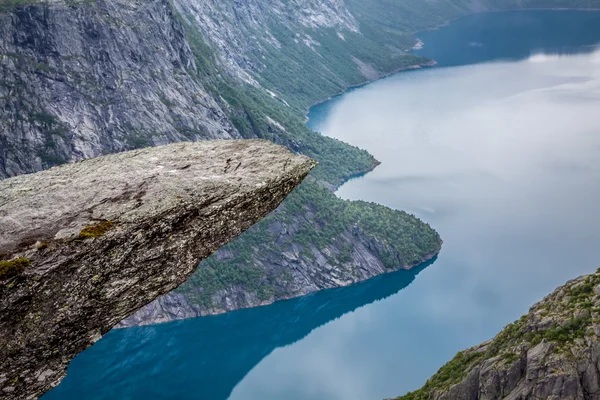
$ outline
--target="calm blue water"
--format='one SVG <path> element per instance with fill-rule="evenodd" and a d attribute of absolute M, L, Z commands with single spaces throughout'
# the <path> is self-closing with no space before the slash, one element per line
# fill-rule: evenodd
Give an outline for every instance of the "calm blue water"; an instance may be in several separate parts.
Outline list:
<path fill-rule="evenodd" d="M 520 316 L 534 302 L 568 279 L 600 267 L 600 213 L 597 206 L 600 192 L 600 55 L 592 46 L 600 40 L 600 13 L 548 12 L 492 13 L 465 18 L 439 30 L 419 34 L 426 46 L 418 53 L 438 60 L 440 67 L 400 74 L 355 90 L 310 110 L 311 127 L 369 150 L 383 163 L 375 171 L 344 185 L 337 194 L 345 198 L 370 200 L 415 213 L 432 224 L 445 240 L 443 251 L 432 265 L 388 275 L 348 288 L 332 290 L 262 308 L 156 326 L 113 331 L 73 361 L 64 382 L 43 399 L 141 399 L 268 400 L 379 399 L 398 395 L 419 386 L 457 351 L 490 338 L 506 324 Z"/>

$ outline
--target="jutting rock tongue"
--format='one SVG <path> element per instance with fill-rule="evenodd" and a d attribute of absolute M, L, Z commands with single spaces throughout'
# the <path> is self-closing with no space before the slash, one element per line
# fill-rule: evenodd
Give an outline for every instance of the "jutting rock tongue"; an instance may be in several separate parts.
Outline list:
<path fill-rule="evenodd" d="M 287 149 L 266 141 L 214 141 L 176 144 L 121 153 L 61 166 L 41 172 L 0 181 L 0 390 L 2 399 L 35 398 L 59 383 L 71 359 L 96 341 L 117 323 L 157 297 L 179 286 L 196 268 L 198 263 L 277 207 L 287 194 L 301 182 L 316 163 L 307 157 L 292 154 Z"/>

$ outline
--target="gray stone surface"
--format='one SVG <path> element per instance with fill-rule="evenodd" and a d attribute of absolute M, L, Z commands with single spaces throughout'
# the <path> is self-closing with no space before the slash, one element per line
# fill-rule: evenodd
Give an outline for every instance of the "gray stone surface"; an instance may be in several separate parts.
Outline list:
<path fill-rule="evenodd" d="M 315 32 L 320 28 L 335 29 L 340 32 L 359 32 L 358 23 L 343 0 L 295 0 L 285 1 L 277 0 L 268 2 L 268 7 L 263 0 L 246 0 L 242 2 L 234 0 L 177 0 L 174 4 L 193 26 L 197 27 L 214 45 L 223 66 L 231 74 L 239 79 L 255 85 L 259 85 L 255 78 L 266 68 L 257 56 L 268 55 L 270 51 L 281 49 L 282 45 L 271 30 L 275 21 L 295 32 L 294 43 L 314 49 L 322 46 L 304 30 Z"/>
<path fill-rule="evenodd" d="M 168 1 L 103 0 L 74 2 L 77 6 L 70 7 L 62 1 L 52 1 L 53 5 L 17 8 L 8 13 L 0 12 L 0 178 L 38 171 L 63 162 L 80 160 L 108 153 L 153 145 L 161 145 L 178 141 L 241 138 L 224 111 L 211 96 L 197 77 L 199 71 L 182 27 Z"/>
<path fill-rule="evenodd" d="M 0 278 L 0 387 L 2 398 L 17 399 L 37 396 L 60 382 L 68 363 L 75 355 L 95 342 L 118 322 L 157 297 L 179 286 L 196 268 L 199 262 L 275 208 L 291 190 L 299 184 L 314 165 L 313 161 L 303 156 L 293 155 L 286 149 L 265 140 L 181 143 L 117 154 L 65 165 L 41 172 L 0 181 L 0 261 L 26 257 L 32 264 L 17 276 Z M 97 237 L 82 238 L 80 234 L 86 227 L 103 224 L 110 220 L 110 229 Z"/>

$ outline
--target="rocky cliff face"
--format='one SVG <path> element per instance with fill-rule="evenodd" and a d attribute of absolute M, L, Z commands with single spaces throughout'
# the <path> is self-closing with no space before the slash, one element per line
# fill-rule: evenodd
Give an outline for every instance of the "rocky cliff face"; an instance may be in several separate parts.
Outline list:
<path fill-rule="evenodd" d="M 177 8 L 190 24 L 200 30 L 204 36 L 214 45 L 226 69 L 235 76 L 254 85 L 259 85 L 257 79 L 266 66 L 260 59 L 268 55 L 272 48 L 281 50 L 282 42 L 277 38 L 280 34 L 277 29 L 277 25 L 297 34 L 294 43 L 311 48 L 320 44 L 310 37 L 308 31 L 324 28 L 330 28 L 343 32 L 347 31 L 358 32 L 358 24 L 354 17 L 348 10 L 343 0 L 334 0 L 318 1 L 310 0 L 274 1 L 266 3 L 262 0 L 226 1 L 206 0 L 180 0 L 175 3 Z"/>
<path fill-rule="evenodd" d="M 118 154 L 66 165 L 41 172 L 0 181 L 0 390 L 4 399 L 33 398 L 61 382 L 70 359 L 96 341 L 122 319 L 159 296 L 179 286 L 197 267 L 199 262 L 275 208 L 291 190 L 303 180 L 315 163 L 306 157 L 293 155 L 284 148 L 265 141 L 211 141 L 195 143 L 182 143 Z"/>
<path fill-rule="evenodd" d="M 396 399 L 460 400 L 465 399 L 557 399 L 588 400 L 600 398 L 600 272 L 570 281 L 532 307 L 527 315 L 507 327 L 493 339 L 489 341 L 460 353 L 433 376 L 422 389 Z"/>
<path fill-rule="evenodd" d="M 401 269 L 410 269 L 432 259 L 440 250 L 441 242 L 432 229 L 437 245 L 423 245 L 423 254 L 416 260 L 406 260 L 404 254 L 386 242 L 366 233 L 360 228 L 344 229 L 329 243 L 319 246 L 315 243 L 302 243 L 297 240 L 298 231 L 305 229 L 318 229 L 319 219 L 309 212 L 302 217 L 295 217 L 293 222 L 285 224 L 271 216 L 252 231 L 268 232 L 264 242 L 272 242 L 274 246 L 256 245 L 257 251 L 250 256 L 249 261 L 244 260 L 236 243 L 218 250 L 211 262 L 201 264 L 197 275 L 179 289 L 159 298 L 120 323 L 118 327 L 145 325 L 215 314 L 246 308 L 265 305 L 281 300 L 302 296 L 320 290 L 348 286 L 387 273 Z M 207 285 L 200 279 L 203 275 L 229 268 L 244 270 L 248 262 L 252 265 L 252 272 L 263 278 L 255 281 L 232 281 L 207 293 Z M 393 259 L 389 264 L 383 261 L 388 257 Z"/>
<path fill-rule="evenodd" d="M 240 137 L 221 108 L 196 77 L 196 64 L 181 25 L 177 20 L 168 1 L 135 2 L 127 0 L 102 0 L 82 4 L 55 2 L 51 4 L 19 7 L 0 14 L 0 178 L 36 171 L 64 162 L 84 159 L 102 154 L 177 141 Z"/>
<path fill-rule="evenodd" d="M 382 35 L 370 29 L 362 30 L 360 20 L 362 16 L 351 12 L 346 0 L 329 0 L 321 1 L 307 0 L 277 1 L 251 0 L 177 0 L 174 4 L 188 27 L 197 32 L 211 44 L 223 69 L 227 74 L 261 89 L 301 113 L 311 104 L 328 97 L 350 86 L 374 79 L 395 70 L 425 62 L 422 58 L 406 53 L 405 49 L 412 47 L 414 40 L 409 33 L 387 28 Z"/>

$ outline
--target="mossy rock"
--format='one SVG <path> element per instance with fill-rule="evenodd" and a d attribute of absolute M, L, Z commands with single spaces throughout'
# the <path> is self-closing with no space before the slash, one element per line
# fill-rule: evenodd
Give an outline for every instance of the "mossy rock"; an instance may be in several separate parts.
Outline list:
<path fill-rule="evenodd" d="M 97 224 L 91 225 L 86 226 L 80 233 L 78 237 L 79 239 L 83 239 L 94 238 L 102 236 L 107 232 L 113 227 L 113 221 L 103 221 Z"/>
<path fill-rule="evenodd" d="M 31 263 L 29 259 L 25 258 L 18 258 L 13 260 L 5 261 L 0 261 L 0 279 L 7 279 L 21 274 Z"/>

